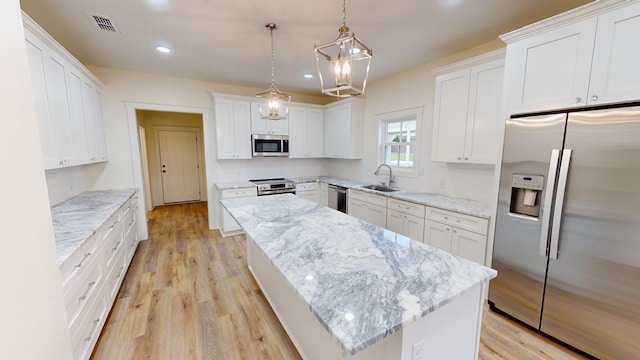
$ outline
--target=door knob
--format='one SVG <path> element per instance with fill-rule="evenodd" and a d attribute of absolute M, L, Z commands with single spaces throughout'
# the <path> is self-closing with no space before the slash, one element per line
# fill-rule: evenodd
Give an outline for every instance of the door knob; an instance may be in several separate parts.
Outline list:
<path fill-rule="evenodd" d="M 166 173 L 166 170 L 162 170 L 163 173 Z"/>
<path fill-rule="evenodd" d="M 167 166 L 164 164 L 163 163 L 162 168 L 165 168 Z"/>

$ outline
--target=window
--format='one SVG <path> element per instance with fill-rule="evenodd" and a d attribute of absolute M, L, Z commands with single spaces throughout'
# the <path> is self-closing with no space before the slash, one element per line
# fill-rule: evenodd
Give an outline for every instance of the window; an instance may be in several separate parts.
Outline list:
<path fill-rule="evenodd" d="M 422 108 L 413 108 L 379 115 L 377 116 L 380 122 L 381 128 L 382 161 L 395 168 L 410 170 L 414 169 L 417 165 L 417 139 L 420 121 L 421 123 Z"/>

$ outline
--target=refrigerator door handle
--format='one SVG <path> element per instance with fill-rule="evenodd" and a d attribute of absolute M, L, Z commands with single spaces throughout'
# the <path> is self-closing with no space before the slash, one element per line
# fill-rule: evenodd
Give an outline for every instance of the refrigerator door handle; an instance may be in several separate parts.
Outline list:
<path fill-rule="evenodd" d="M 547 244 L 549 233 L 549 229 L 551 217 L 551 210 L 556 180 L 556 175 L 558 167 L 560 149 L 553 149 L 551 155 L 547 179 L 547 185 L 545 191 L 544 204 L 542 210 L 542 216 L 541 233 L 539 247 L 539 255 L 543 257 L 547 257 Z"/>
<path fill-rule="evenodd" d="M 564 149 L 563 151 L 560 169 L 554 214 L 553 219 L 552 232 L 550 244 L 550 255 L 551 259 L 558 259 L 560 228 L 563 210 L 563 205 L 565 194 L 570 162 L 572 154 L 572 149 Z"/>

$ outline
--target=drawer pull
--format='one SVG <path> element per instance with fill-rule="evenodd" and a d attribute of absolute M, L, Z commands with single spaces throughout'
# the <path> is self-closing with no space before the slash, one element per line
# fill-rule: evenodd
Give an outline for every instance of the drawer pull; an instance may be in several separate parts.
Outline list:
<path fill-rule="evenodd" d="M 88 294 L 93 287 L 96 283 L 96 281 L 93 281 L 88 284 L 87 289 L 85 293 L 85 294 L 80 297 L 79 296 L 79 301 L 83 301 L 87 299 L 88 295 Z"/>
<path fill-rule="evenodd" d="M 123 240 L 119 240 L 115 245 L 113 249 L 112 247 L 112 251 L 114 251 L 115 252 L 118 248 L 120 244 L 122 241 Z"/>
<path fill-rule="evenodd" d="M 123 274 L 123 272 L 124 266 L 121 266 L 119 270 L 119 272 L 116 276 L 116 278 L 120 278 Z"/>
<path fill-rule="evenodd" d="M 74 268 L 79 268 L 83 266 L 83 264 L 88 257 L 91 256 L 91 252 L 89 252 L 85 254 L 83 258 L 79 263 L 74 266 Z"/>
<path fill-rule="evenodd" d="M 91 335 L 85 338 L 84 339 L 85 342 L 90 342 L 93 338 L 93 334 L 95 331 L 101 319 L 100 318 L 93 320 L 93 325 L 90 332 Z"/>

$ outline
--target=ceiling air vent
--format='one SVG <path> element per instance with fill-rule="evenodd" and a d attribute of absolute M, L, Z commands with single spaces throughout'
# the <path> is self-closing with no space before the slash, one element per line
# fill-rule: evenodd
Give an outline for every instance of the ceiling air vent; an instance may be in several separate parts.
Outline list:
<path fill-rule="evenodd" d="M 93 21 L 94 25 L 100 30 L 116 33 L 119 32 L 116 27 L 110 19 L 104 16 L 92 14 L 90 16 Z"/>

